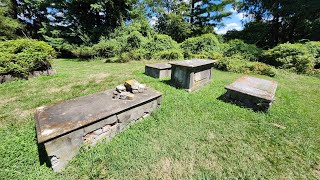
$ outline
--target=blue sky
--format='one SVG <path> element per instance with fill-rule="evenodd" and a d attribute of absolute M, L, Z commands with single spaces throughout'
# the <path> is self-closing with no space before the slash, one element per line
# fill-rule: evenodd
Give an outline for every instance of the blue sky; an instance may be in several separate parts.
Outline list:
<path fill-rule="evenodd" d="M 224 26 L 222 27 L 216 27 L 215 30 L 217 34 L 224 34 L 229 30 L 235 29 L 238 30 L 242 30 L 243 28 L 243 22 L 247 22 L 249 20 L 247 16 L 246 18 L 244 13 L 239 13 L 234 10 L 231 6 L 232 5 L 228 5 L 226 8 L 226 11 L 228 11 L 232 12 L 232 15 L 230 17 L 226 18 L 223 19 Z"/>

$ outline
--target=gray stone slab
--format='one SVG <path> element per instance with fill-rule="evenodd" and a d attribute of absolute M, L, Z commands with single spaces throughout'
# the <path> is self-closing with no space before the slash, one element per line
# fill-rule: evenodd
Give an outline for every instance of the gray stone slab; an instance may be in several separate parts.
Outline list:
<path fill-rule="evenodd" d="M 169 63 L 173 66 L 172 67 L 171 80 L 174 86 L 185 89 L 189 92 L 191 92 L 200 88 L 211 81 L 212 79 L 212 75 L 213 65 L 216 61 L 211 60 L 191 59 L 193 60 L 178 61 Z"/>
<path fill-rule="evenodd" d="M 50 164 L 54 171 L 58 172 L 64 169 L 68 163 L 79 151 L 80 147 L 84 144 L 94 145 L 99 141 L 103 139 L 109 140 L 119 133 L 127 128 L 132 123 L 144 118 L 146 115 L 151 114 L 154 110 L 160 106 L 162 94 L 148 87 L 143 93 L 136 94 L 135 99 L 133 100 L 126 100 L 112 99 L 114 89 L 108 91 L 59 103 L 52 106 L 39 108 L 36 113 L 36 124 L 38 143 L 44 145 L 45 153 L 40 151 L 41 156 L 47 156 L 49 160 Z"/>
<path fill-rule="evenodd" d="M 263 99 L 270 101 L 270 102 L 274 100 L 275 94 L 277 87 L 277 83 L 274 81 L 267 80 L 248 76 L 243 76 L 241 77 L 231 84 L 225 87 L 227 90 L 231 90 L 239 92 L 245 94 Z"/>
<path fill-rule="evenodd" d="M 167 63 L 164 63 L 160 64 L 147 64 L 145 67 L 145 74 L 152 77 L 157 78 L 167 78 L 171 76 L 171 65 Z"/>
<path fill-rule="evenodd" d="M 149 67 L 162 70 L 163 69 L 171 69 L 171 65 L 168 63 L 158 63 L 156 64 L 146 64 L 146 67 Z"/>
<path fill-rule="evenodd" d="M 170 62 L 171 65 L 181 66 L 186 67 L 193 68 L 201 66 L 209 65 L 214 63 L 218 61 L 214 60 L 211 60 L 199 59 L 189 59 L 191 60 L 178 61 Z"/>
<path fill-rule="evenodd" d="M 225 95 L 228 101 L 232 101 L 236 104 L 250 108 L 254 110 L 263 111 L 267 111 L 272 104 L 274 100 L 277 87 L 277 83 L 274 81 L 267 80 L 248 76 L 242 76 L 233 83 L 225 87 L 227 89 L 227 93 Z"/>
<path fill-rule="evenodd" d="M 114 90 L 111 90 L 96 94 L 82 97 L 75 99 L 67 101 L 61 102 L 51 106 L 38 108 L 35 115 L 37 134 L 38 142 L 40 143 L 56 137 L 100 120 L 111 116 L 122 111 L 126 110 L 139 105 L 147 101 L 150 101 L 156 99 L 161 96 L 161 93 L 155 91 L 148 87 L 145 92 L 136 94 L 134 100 L 121 100 L 112 98 Z"/>

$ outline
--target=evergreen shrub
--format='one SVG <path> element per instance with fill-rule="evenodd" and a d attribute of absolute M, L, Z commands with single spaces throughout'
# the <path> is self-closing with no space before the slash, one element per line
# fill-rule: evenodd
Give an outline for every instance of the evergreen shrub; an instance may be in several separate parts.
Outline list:
<path fill-rule="evenodd" d="M 19 77 L 23 78 L 27 78 L 30 72 L 37 70 L 46 70 L 51 68 L 51 60 L 56 57 L 56 53 L 54 49 L 50 45 L 45 42 L 31 39 L 19 39 L 17 40 L 13 40 L 0 42 L 0 75 L 8 74 Z"/>

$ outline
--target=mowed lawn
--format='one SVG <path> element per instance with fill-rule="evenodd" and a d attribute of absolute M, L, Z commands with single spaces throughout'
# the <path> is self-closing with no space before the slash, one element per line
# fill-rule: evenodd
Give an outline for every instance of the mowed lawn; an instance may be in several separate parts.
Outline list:
<path fill-rule="evenodd" d="M 107 64 L 100 61 L 92 61 L 60 60 L 54 62 L 53 66 L 58 73 L 52 76 L 44 76 L 26 81 L 18 81 L 0 85 L 0 179 L 93 179 L 100 178 L 123 179 L 131 179 L 162 178 L 166 179 L 195 178 L 225 178 L 304 179 L 320 179 L 320 79 L 280 71 L 277 77 L 253 76 L 278 81 L 278 88 L 276 94 L 276 100 L 268 113 L 257 112 L 218 100 L 225 92 L 224 86 L 236 80 L 241 74 L 225 72 L 214 70 L 214 78 L 211 83 L 198 91 L 190 93 L 172 87 L 162 80 L 154 79 L 143 74 L 145 62 L 133 62 L 122 64 Z M 163 93 L 162 107 L 148 118 L 120 134 L 108 142 L 102 142 L 94 147 L 83 147 L 79 153 L 62 173 L 55 173 L 49 168 L 39 163 L 34 119 L 33 115 L 36 108 L 42 106 L 110 89 L 133 78 Z M 276 127 L 280 124 L 282 128 Z"/>

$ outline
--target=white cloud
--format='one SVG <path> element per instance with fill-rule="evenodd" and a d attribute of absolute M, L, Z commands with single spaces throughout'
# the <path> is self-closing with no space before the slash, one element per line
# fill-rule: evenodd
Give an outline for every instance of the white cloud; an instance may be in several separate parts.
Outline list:
<path fill-rule="evenodd" d="M 234 10 L 233 6 L 230 10 L 230 12 L 235 13 L 237 12 L 235 8 Z"/>
<path fill-rule="evenodd" d="M 157 24 L 158 18 L 154 16 L 153 16 L 150 21 L 150 25 L 153 26 L 155 26 L 156 22 Z"/>
<path fill-rule="evenodd" d="M 241 20 L 249 18 L 245 16 L 247 15 L 244 13 L 239 13 L 235 15 L 235 16 Z"/>
<path fill-rule="evenodd" d="M 240 24 L 234 23 L 230 23 L 228 24 L 227 24 L 223 27 L 219 28 L 215 28 L 215 32 L 218 34 L 226 34 L 226 32 L 230 30 L 235 30 L 233 29 L 238 30 L 242 30 L 242 28 Z"/>

